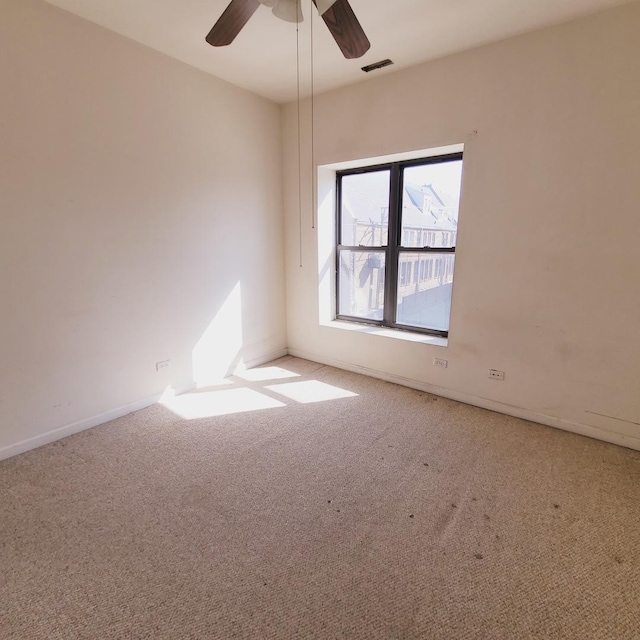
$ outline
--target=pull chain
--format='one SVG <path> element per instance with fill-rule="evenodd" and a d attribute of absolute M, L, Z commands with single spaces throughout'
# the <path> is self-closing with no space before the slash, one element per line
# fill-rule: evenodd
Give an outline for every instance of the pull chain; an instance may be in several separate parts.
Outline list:
<path fill-rule="evenodd" d="M 296 66 L 297 88 L 297 114 L 298 158 L 298 195 L 299 217 L 299 252 L 300 268 L 303 268 L 303 250 L 302 246 L 303 242 L 302 217 L 302 180 L 301 157 L 301 108 L 300 85 L 300 55 L 299 32 L 300 4 L 300 0 L 297 0 L 296 5 L 297 16 L 296 29 Z"/>
<path fill-rule="evenodd" d="M 317 177 L 315 163 L 315 146 L 314 113 L 314 49 L 313 26 L 313 7 L 311 7 L 310 14 L 310 30 L 311 34 L 310 39 L 311 49 L 310 54 L 311 76 L 310 80 L 311 82 L 311 172 L 311 216 L 312 228 L 314 231 L 316 227 Z"/>

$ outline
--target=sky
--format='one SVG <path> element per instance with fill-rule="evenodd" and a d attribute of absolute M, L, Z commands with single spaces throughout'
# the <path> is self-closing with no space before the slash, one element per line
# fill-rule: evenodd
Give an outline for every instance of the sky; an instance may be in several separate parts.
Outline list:
<path fill-rule="evenodd" d="M 405 168 L 405 182 L 422 186 L 428 184 L 433 184 L 436 190 L 446 193 L 459 200 L 461 184 L 462 161 L 454 161 L 450 162 Z"/>

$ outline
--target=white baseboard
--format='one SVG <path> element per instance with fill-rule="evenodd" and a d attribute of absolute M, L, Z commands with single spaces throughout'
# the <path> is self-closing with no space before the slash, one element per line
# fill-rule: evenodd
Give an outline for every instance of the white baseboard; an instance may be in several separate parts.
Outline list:
<path fill-rule="evenodd" d="M 247 368 L 255 367 L 288 355 L 305 359 L 416 389 L 461 402 L 515 417 L 640 451 L 640 438 L 617 433 L 591 426 L 573 422 L 525 409 L 503 404 L 496 401 L 451 390 L 408 378 L 296 349 L 282 349 L 277 351 L 257 357 L 244 363 Z M 80 432 L 103 424 L 155 404 L 160 400 L 162 392 L 108 411 L 75 422 L 5 447 L 0 449 L 0 461 L 9 458 Z M 188 392 L 196 388 L 195 383 L 191 382 L 174 389 L 177 395 Z"/>
<path fill-rule="evenodd" d="M 65 425 L 8 446 L 0 448 L 0 461 L 20 454 L 80 432 L 106 423 L 131 413 L 148 407 L 158 403 L 163 394 L 159 393 L 153 395 L 96 415 Z M 254 358 L 244 363 L 248 369 L 280 358 L 289 354 L 286 348 Z M 195 382 L 190 382 L 173 389 L 176 395 L 188 392 L 196 388 Z"/>
<path fill-rule="evenodd" d="M 288 348 L 284 348 L 274 352 L 261 356 L 255 358 L 244 362 L 244 366 L 248 369 L 267 363 L 285 356 L 289 354 Z"/>
<path fill-rule="evenodd" d="M 640 451 L 640 438 L 622 434 L 591 426 L 539 413 L 523 408 L 503 404 L 499 402 L 465 393 L 455 391 L 427 383 L 327 357 L 297 349 L 289 348 L 288 353 L 292 356 L 297 357 L 383 380 L 475 406 L 577 434 Z"/>
<path fill-rule="evenodd" d="M 98 426 L 139 410 L 146 408 L 155 404 L 160 400 L 162 392 L 96 415 L 65 425 L 0 449 L 0 460 L 9 458 L 91 428 Z M 177 395 L 195 389 L 195 383 L 189 383 L 175 389 Z"/>

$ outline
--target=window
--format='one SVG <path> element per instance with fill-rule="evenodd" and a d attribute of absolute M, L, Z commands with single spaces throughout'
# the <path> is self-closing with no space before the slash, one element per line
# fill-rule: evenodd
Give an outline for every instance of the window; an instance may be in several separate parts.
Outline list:
<path fill-rule="evenodd" d="M 337 172 L 337 315 L 339 319 L 410 330 L 447 337 L 449 331 L 462 167 L 462 152 L 433 157 Z"/>

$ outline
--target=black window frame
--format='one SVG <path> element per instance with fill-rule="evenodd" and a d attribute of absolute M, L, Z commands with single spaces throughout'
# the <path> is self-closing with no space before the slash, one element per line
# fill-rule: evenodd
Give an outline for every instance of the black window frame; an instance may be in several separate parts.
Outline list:
<path fill-rule="evenodd" d="M 399 278 L 399 262 L 401 253 L 433 254 L 456 254 L 456 246 L 448 247 L 406 247 L 401 245 L 403 196 L 404 188 L 404 169 L 418 166 L 463 161 L 463 152 L 453 153 L 355 168 L 336 172 L 336 293 L 336 319 L 367 325 L 377 326 L 447 338 L 450 331 L 403 324 L 396 321 Z M 342 181 L 343 177 L 388 170 L 390 174 L 388 226 L 387 245 L 366 246 L 362 245 L 354 246 L 342 245 Z M 383 320 L 376 320 L 347 315 L 339 313 L 340 295 L 340 265 L 342 251 L 381 253 L 385 254 L 385 271 Z"/>

